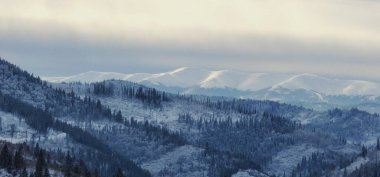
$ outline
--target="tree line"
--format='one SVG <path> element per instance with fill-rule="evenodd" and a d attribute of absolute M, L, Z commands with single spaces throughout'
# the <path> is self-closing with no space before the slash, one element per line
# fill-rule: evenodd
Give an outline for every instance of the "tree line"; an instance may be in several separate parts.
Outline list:
<path fill-rule="evenodd" d="M 97 169 L 91 171 L 83 160 L 79 159 L 72 155 L 68 152 L 64 154 L 51 152 L 41 149 L 37 143 L 35 146 L 30 146 L 26 144 L 16 144 L 2 143 L 3 145 L 1 149 L 0 156 L 0 169 L 5 169 L 6 171 L 14 176 L 23 177 L 51 177 L 51 171 L 59 172 L 63 174 L 64 177 L 101 177 Z M 120 169 L 115 170 L 113 177 L 125 177 L 124 171 Z M 31 171 L 26 169 L 34 169 Z"/>
<path fill-rule="evenodd" d="M 114 83 L 110 82 L 102 81 L 104 82 L 100 82 L 94 83 L 92 85 L 93 87 L 92 92 L 94 95 L 101 96 L 109 96 L 120 95 L 122 98 L 135 99 L 142 101 L 145 104 L 150 106 L 159 107 L 161 106 L 162 102 L 167 102 L 171 100 L 166 92 L 158 91 L 154 88 L 149 88 L 139 85 L 125 84 L 121 84 L 120 88 L 117 88 Z M 91 89 L 88 91 L 91 92 Z"/>

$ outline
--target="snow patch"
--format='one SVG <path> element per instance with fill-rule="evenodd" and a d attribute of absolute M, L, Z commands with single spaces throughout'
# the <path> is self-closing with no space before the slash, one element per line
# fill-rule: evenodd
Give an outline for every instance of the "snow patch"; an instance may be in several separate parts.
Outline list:
<path fill-rule="evenodd" d="M 186 177 L 203 176 L 207 176 L 207 168 L 206 164 L 199 163 L 198 157 L 202 154 L 202 149 L 189 145 L 185 146 L 179 147 L 168 153 L 163 155 L 158 159 L 142 164 L 141 167 L 147 170 L 155 176 L 171 176 Z M 179 170 L 182 173 L 178 173 Z"/>
<path fill-rule="evenodd" d="M 290 147 L 281 151 L 274 156 L 272 161 L 268 166 L 268 172 L 277 176 L 282 176 L 285 172 L 288 176 L 291 172 L 302 159 L 303 157 L 307 157 L 314 153 L 319 151 L 318 149 L 314 147 L 309 145 L 304 144 L 302 145 L 290 146 Z"/>
<path fill-rule="evenodd" d="M 240 171 L 237 173 L 231 176 L 234 177 L 269 177 L 269 176 L 255 170 L 246 170 L 244 171 Z"/>

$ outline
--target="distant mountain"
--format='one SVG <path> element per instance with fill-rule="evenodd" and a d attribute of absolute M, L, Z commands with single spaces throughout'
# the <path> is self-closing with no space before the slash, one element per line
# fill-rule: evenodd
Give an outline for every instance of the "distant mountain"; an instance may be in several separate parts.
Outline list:
<path fill-rule="evenodd" d="M 245 96 L 245 92 L 253 92 L 265 89 L 271 91 L 279 88 L 283 88 L 291 90 L 299 90 L 301 89 L 327 95 L 371 95 L 380 96 L 380 83 L 361 80 L 347 80 L 323 77 L 318 75 L 306 73 L 302 74 L 281 74 L 259 73 L 250 73 L 227 70 L 213 71 L 196 68 L 184 67 L 172 71 L 154 74 L 148 73 L 125 74 L 110 72 L 98 72 L 92 71 L 67 77 L 44 77 L 43 79 L 53 83 L 70 82 L 94 82 L 113 79 L 124 80 L 146 84 L 152 86 L 158 86 L 170 88 L 178 88 L 175 90 L 187 93 L 195 93 L 209 89 L 219 89 L 236 90 L 236 96 Z"/>
<path fill-rule="evenodd" d="M 98 72 L 92 71 L 68 77 L 43 77 L 43 79 L 53 83 L 58 83 L 83 82 L 88 83 L 114 79 L 134 82 L 158 89 L 166 92 L 175 93 L 212 96 L 219 96 L 241 98 L 250 98 L 260 100 L 269 100 L 292 104 L 320 110 L 326 110 L 334 108 L 345 108 L 343 109 L 357 108 L 374 113 L 379 113 L 380 107 L 380 83 L 361 80 L 347 80 L 334 78 L 330 78 L 308 73 L 298 74 L 249 73 L 228 70 L 216 71 L 188 67 L 184 67 L 172 71 L 154 74 L 148 73 L 125 74 L 110 72 Z"/>

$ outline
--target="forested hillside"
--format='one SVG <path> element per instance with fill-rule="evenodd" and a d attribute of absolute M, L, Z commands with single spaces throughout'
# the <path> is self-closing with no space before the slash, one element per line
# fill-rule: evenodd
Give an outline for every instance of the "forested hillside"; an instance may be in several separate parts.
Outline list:
<path fill-rule="evenodd" d="M 376 174 L 377 155 L 376 142 L 380 136 L 379 115 L 365 112 L 355 108 L 347 110 L 338 109 L 322 112 L 297 106 L 269 101 L 263 101 L 194 95 L 172 94 L 142 85 L 126 81 L 112 80 L 94 83 L 69 83 L 53 84 L 47 83 L 12 64 L 4 60 L 0 60 L 0 138 L 13 147 L 12 154 L 20 146 L 27 146 L 32 149 L 37 147 L 43 149 L 43 155 L 56 154 L 73 157 L 73 163 L 86 162 L 85 167 L 72 172 L 78 175 L 86 175 L 108 177 L 118 173 L 127 176 L 207 176 L 211 177 L 244 175 L 259 176 L 313 177 L 322 176 L 353 176 L 359 174 Z M 56 160 L 63 163 L 45 163 L 44 169 L 56 169 L 58 176 L 65 176 L 64 166 L 65 162 Z M 4 167 L 6 173 L 22 174 L 24 169 L 18 170 L 10 166 Z M 33 164 L 38 162 L 31 161 L 25 168 L 28 174 L 35 173 L 32 169 Z"/>

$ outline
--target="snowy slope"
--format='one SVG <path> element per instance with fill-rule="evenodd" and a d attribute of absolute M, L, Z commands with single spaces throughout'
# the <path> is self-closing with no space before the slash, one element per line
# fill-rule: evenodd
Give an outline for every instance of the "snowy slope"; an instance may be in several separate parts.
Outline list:
<path fill-rule="evenodd" d="M 192 89 L 196 88 L 205 89 L 235 89 L 239 91 L 257 91 L 270 88 L 274 90 L 280 88 L 284 88 L 292 90 L 302 89 L 316 92 L 328 95 L 373 95 L 380 96 L 380 83 L 357 80 L 347 80 L 323 77 L 318 75 L 306 73 L 302 74 L 281 74 L 259 73 L 250 73 L 227 70 L 213 71 L 203 69 L 187 67 L 183 67 L 172 71 L 154 74 L 148 73 L 125 74 L 110 72 L 98 72 L 92 71 L 68 77 L 44 77 L 43 79 L 54 83 L 67 82 L 73 82 L 77 81 L 84 82 L 93 82 L 113 79 L 124 80 L 151 85 L 162 85 L 168 87 L 176 87 L 184 89 Z"/>
<path fill-rule="evenodd" d="M 314 147 L 303 144 L 302 145 L 292 146 L 288 148 L 283 150 L 274 156 L 273 161 L 267 166 L 269 173 L 274 174 L 280 177 L 283 173 L 287 174 L 291 174 L 291 170 L 296 167 L 296 166 L 302 159 L 302 157 L 307 156 L 305 157 L 311 156 L 311 154 L 320 151 Z"/>
<path fill-rule="evenodd" d="M 143 168 L 148 170 L 155 176 L 171 176 L 186 177 L 203 176 L 207 176 L 207 168 L 208 168 L 207 164 L 199 163 L 199 159 L 201 158 L 203 150 L 199 148 L 193 146 L 187 145 L 185 146 L 179 147 L 168 153 L 163 155 L 158 159 L 142 164 Z M 180 174 L 175 174 L 179 169 L 183 172 Z"/>
<path fill-rule="evenodd" d="M 272 88 L 277 88 L 279 87 L 291 89 L 300 89 L 311 90 L 322 93 L 330 95 L 380 95 L 380 84 L 368 81 L 350 80 L 334 79 L 318 76 L 319 75 L 304 73 L 306 74 L 295 75 L 286 80 L 279 83 L 273 86 Z"/>
<path fill-rule="evenodd" d="M 103 103 L 117 110 L 120 110 L 127 118 L 132 117 L 136 120 L 142 121 L 145 120 L 154 124 L 161 125 L 173 131 L 180 131 L 192 141 L 202 137 L 200 132 L 195 127 L 186 127 L 184 123 L 178 122 L 178 114 L 189 113 L 195 118 L 206 118 L 217 117 L 223 119 L 231 117 L 233 121 L 243 116 L 237 113 L 228 113 L 205 107 L 195 103 L 179 99 L 173 99 L 172 102 L 164 102 L 160 108 L 152 108 L 148 107 L 137 100 L 122 98 L 117 91 L 115 96 L 100 96 L 92 95 L 87 92 L 89 85 L 85 84 L 57 84 L 61 89 L 76 91 L 78 95 L 90 95 L 94 99 L 99 99 Z M 176 147 L 172 149 L 163 149 L 151 154 L 147 151 L 141 152 L 132 150 L 125 145 L 129 142 L 134 142 L 129 139 L 123 139 L 113 145 L 117 145 L 120 142 L 124 142 L 123 148 L 135 153 L 138 152 L 148 158 L 138 159 L 142 167 L 150 172 L 155 176 L 175 176 L 181 172 L 179 176 L 201 176 L 207 168 L 207 163 L 198 159 L 201 148 L 188 145 Z M 326 136 L 322 137 L 318 134 L 303 132 L 298 132 L 295 134 L 303 140 L 293 145 L 284 147 L 273 152 L 272 159 L 268 164 L 263 165 L 264 172 L 270 174 L 289 174 L 294 167 L 301 161 L 303 156 L 308 157 L 315 152 L 322 152 L 325 150 L 337 149 L 337 151 L 342 151 L 350 148 L 347 146 L 335 146 L 315 145 L 309 142 L 318 142 L 322 139 L 327 144 L 332 144 L 336 139 L 330 139 Z M 364 113 L 360 114 L 355 111 L 351 113 L 347 112 L 343 117 L 334 117 L 326 113 L 303 110 L 295 116 L 286 116 L 287 113 L 298 112 L 294 109 L 288 109 L 280 115 L 287 117 L 291 117 L 301 123 L 306 124 L 318 125 L 318 127 L 328 127 L 325 125 L 332 125 L 335 130 L 323 131 L 324 132 L 337 132 L 332 136 L 337 137 L 352 134 L 359 135 L 364 134 L 375 138 L 379 135 L 374 133 L 379 129 L 372 129 L 367 124 L 379 125 L 371 122 L 367 123 L 365 121 L 375 119 L 364 115 Z M 242 170 L 235 173 L 234 176 L 263 177 L 268 175 L 259 173 L 253 170 Z M 112 123 L 92 121 L 91 126 L 97 130 L 104 128 L 104 125 L 108 124 L 113 127 Z M 162 146 L 146 145 L 142 148 L 140 143 L 138 149 L 160 149 Z M 68 123 L 81 127 L 86 127 L 85 124 L 67 120 Z M 123 81 L 107 81 L 118 87 Z M 369 139 L 364 135 L 360 142 L 365 142 Z M 287 90 L 278 90 L 276 91 L 287 92 Z M 348 133 L 342 134 L 341 130 L 343 130 Z M 118 139 L 111 139 L 113 143 Z M 356 143 L 360 139 L 354 139 Z M 352 142 L 349 137 L 348 142 Z M 127 137 L 136 137 L 134 136 L 124 136 Z M 344 125 L 341 121 L 345 121 Z M 315 122 L 323 122 L 320 124 Z M 113 133 L 111 137 L 115 137 Z"/>
<path fill-rule="evenodd" d="M 244 171 L 240 171 L 232 176 L 233 177 L 268 177 L 270 176 L 261 173 L 255 170 L 246 170 Z"/>
<path fill-rule="evenodd" d="M 39 133 L 24 122 L 26 121 L 15 115 L 1 111 L 0 112 L 0 140 L 5 141 L 12 143 L 19 143 L 30 142 L 39 143 L 40 146 L 48 150 L 54 150 L 59 149 L 65 151 L 71 150 L 74 147 L 78 147 L 80 146 L 76 143 L 70 141 L 66 133 L 61 132 L 49 129 L 47 135 Z"/>

